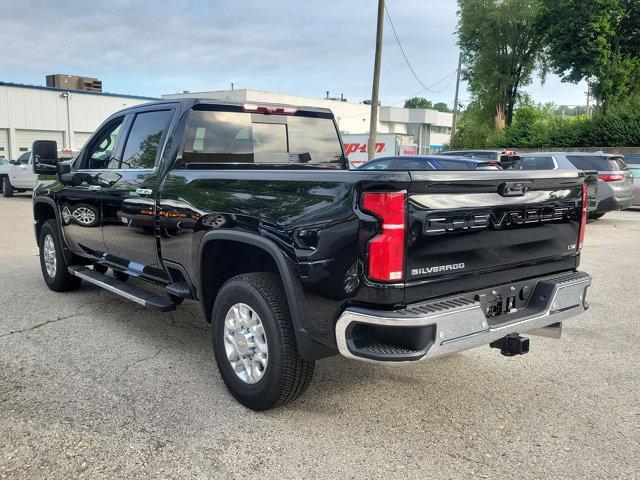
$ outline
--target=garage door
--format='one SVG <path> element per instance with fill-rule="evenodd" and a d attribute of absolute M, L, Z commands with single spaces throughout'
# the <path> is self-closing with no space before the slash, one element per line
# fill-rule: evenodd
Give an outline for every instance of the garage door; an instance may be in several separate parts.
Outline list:
<path fill-rule="evenodd" d="M 75 133 L 74 131 L 74 150 L 80 150 L 90 138 L 92 134 L 92 132 L 80 132 L 76 131 Z"/>
<path fill-rule="evenodd" d="M 16 144 L 20 154 L 26 151 L 31 150 L 33 142 L 37 140 L 56 140 L 59 149 L 63 148 L 64 142 L 64 132 L 60 131 L 23 130 L 16 130 Z"/>
<path fill-rule="evenodd" d="M 9 141 L 8 130 L 6 129 L 0 129 L 0 157 L 4 157 L 8 159 L 10 158 L 9 145 Z"/>

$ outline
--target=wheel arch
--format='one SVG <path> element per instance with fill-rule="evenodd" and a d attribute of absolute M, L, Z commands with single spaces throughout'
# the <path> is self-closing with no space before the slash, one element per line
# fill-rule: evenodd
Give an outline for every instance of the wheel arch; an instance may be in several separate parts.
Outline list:
<path fill-rule="evenodd" d="M 53 218 L 60 225 L 57 207 L 55 203 L 52 199 L 44 197 L 45 198 L 38 198 L 34 199 L 33 211 L 34 219 L 34 232 L 35 230 L 36 241 L 39 241 L 40 232 L 45 221 Z"/>
<path fill-rule="evenodd" d="M 226 230 L 217 230 L 206 233 L 200 243 L 198 259 L 198 272 L 196 285 L 198 298 L 200 299 L 207 322 L 211 322 L 211 311 L 219 290 L 228 279 L 239 274 L 260 271 L 272 271 L 279 275 L 283 284 L 299 350 L 302 357 L 309 361 L 333 355 L 336 350 L 311 340 L 304 326 L 303 314 L 298 300 L 302 295 L 302 289 L 292 270 L 295 266 L 274 242 L 251 233 Z M 237 263 L 230 262 L 240 259 Z"/>

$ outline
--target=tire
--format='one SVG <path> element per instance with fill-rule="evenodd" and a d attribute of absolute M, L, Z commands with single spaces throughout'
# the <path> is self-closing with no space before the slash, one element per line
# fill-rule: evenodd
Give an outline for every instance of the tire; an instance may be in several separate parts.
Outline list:
<path fill-rule="evenodd" d="M 113 276 L 117 279 L 122 282 L 127 282 L 129 278 L 129 276 L 127 273 L 117 270 L 113 269 Z"/>
<path fill-rule="evenodd" d="M 606 212 L 589 212 L 588 215 L 588 219 L 591 220 L 596 220 L 600 218 L 605 215 Z"/>
<path fill-rule="evenodd" d="M 285 293 L 280 279 L 276 274 L 265 272 L 240 274 L 228 280 L 219 291 L 212 311 L 211 337 L 217 365 L 223 380 L 230 393 L 241 403 L 252 410 L 261 411 L 287 404 L 301 396 L 309 385 L 313 375 L 315 363 L 305 361 L 298 353 L 295 336 Z M 253 337 L 249 334 L 253 341 L 235 343 L 230 340 L 229 323 L 234 323 L 234 331 L 239 333 L 238 323 L 230 320 L 225 331 L 225 320 L 229 314 L 234 319 L 233 307 L 238 308 L 241 303 L 258 315 L 262 328 L 256 327 L 265 334 L 256 333 Z M 246 357 L 252 366 L 255 360 L 266 363 L 265 367 L 249 368 L 253 372 L 258 372 L 248 380 L 241 378 L 242 373 L 236 373 L 231 358 L 238 358 L 239 369 L 247 376 L 244 362 L 238 356 L 237 346 L 248 348 L 252 352 Z M 226 342 L 224 333 L 228 335 Z M 233 351 L 229 355 L 227 349 Z"/>
<path fill-rule="evenodd" d="M 51 219 L 44 222 L 39 235 L 40 264 L 45 282 L 50 289 L 57 292 L 62 292 L 74 290 L 81 284 L 81 279 L 70 274 L 68 270 L 68 266 L 63 252 L 63 248 L 58 230 L 57 224 L 55 220 Z"/>
<path fill-rule="evenodd" d="M 10 182 L 9 178 L 7 176 L 3 176 L 2 179 L 2 193 L 4 197 L 12 197 L 14 193 L 14 189 Z"/>

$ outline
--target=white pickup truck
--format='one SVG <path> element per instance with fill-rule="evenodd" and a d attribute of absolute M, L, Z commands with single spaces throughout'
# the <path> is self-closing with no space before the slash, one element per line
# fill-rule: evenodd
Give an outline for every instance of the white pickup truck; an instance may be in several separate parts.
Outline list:
<path fill-rule="evenodd" d="M 33 160 L 31 150 L 21 154 L 17 160 L 9 162 L 5 164 L 0 164 L 0 182 L 2 185 L 2 193 L 4 197 L 11 197 L 15 193 L 31 190 L 35 187 L 37 181 L 37 177 L 32 168 Z M 75 155 L 75 152 L 68 150 L 58 150 L 59 158 L 70 159 Z"/>

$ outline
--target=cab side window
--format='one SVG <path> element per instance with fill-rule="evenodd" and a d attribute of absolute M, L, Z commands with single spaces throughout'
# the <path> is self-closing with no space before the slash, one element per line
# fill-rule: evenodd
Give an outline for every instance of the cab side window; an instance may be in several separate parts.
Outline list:
<path fill-rule="evenodd" d="M 83 168 L 88 169 L 117 169 L 119 162 L 115 155 L 115 151 L 119 134 L 122 128 L 125 117 L 119 117 L 112 122 L 101 132 L 97 138 L 93 139 L 91 144 L 86 154 Z"/>
<path fill-rule="evenodd" d="M 31 152 L 26 152 L 21 155 L 18 158 L 15 162 L 16 165 L 27 164 L 29 163 Z"/>
<path fill-rule="evenodd" d="M 172 110 L 161 110 L 157 111 L 143 112 L 136 115 L 131 128 L 125 145 L 120 168 L 123 169 L 153 169 L 158 159 L 158 151 L 161 138 L 168 125 L 172 115 Z"/>

